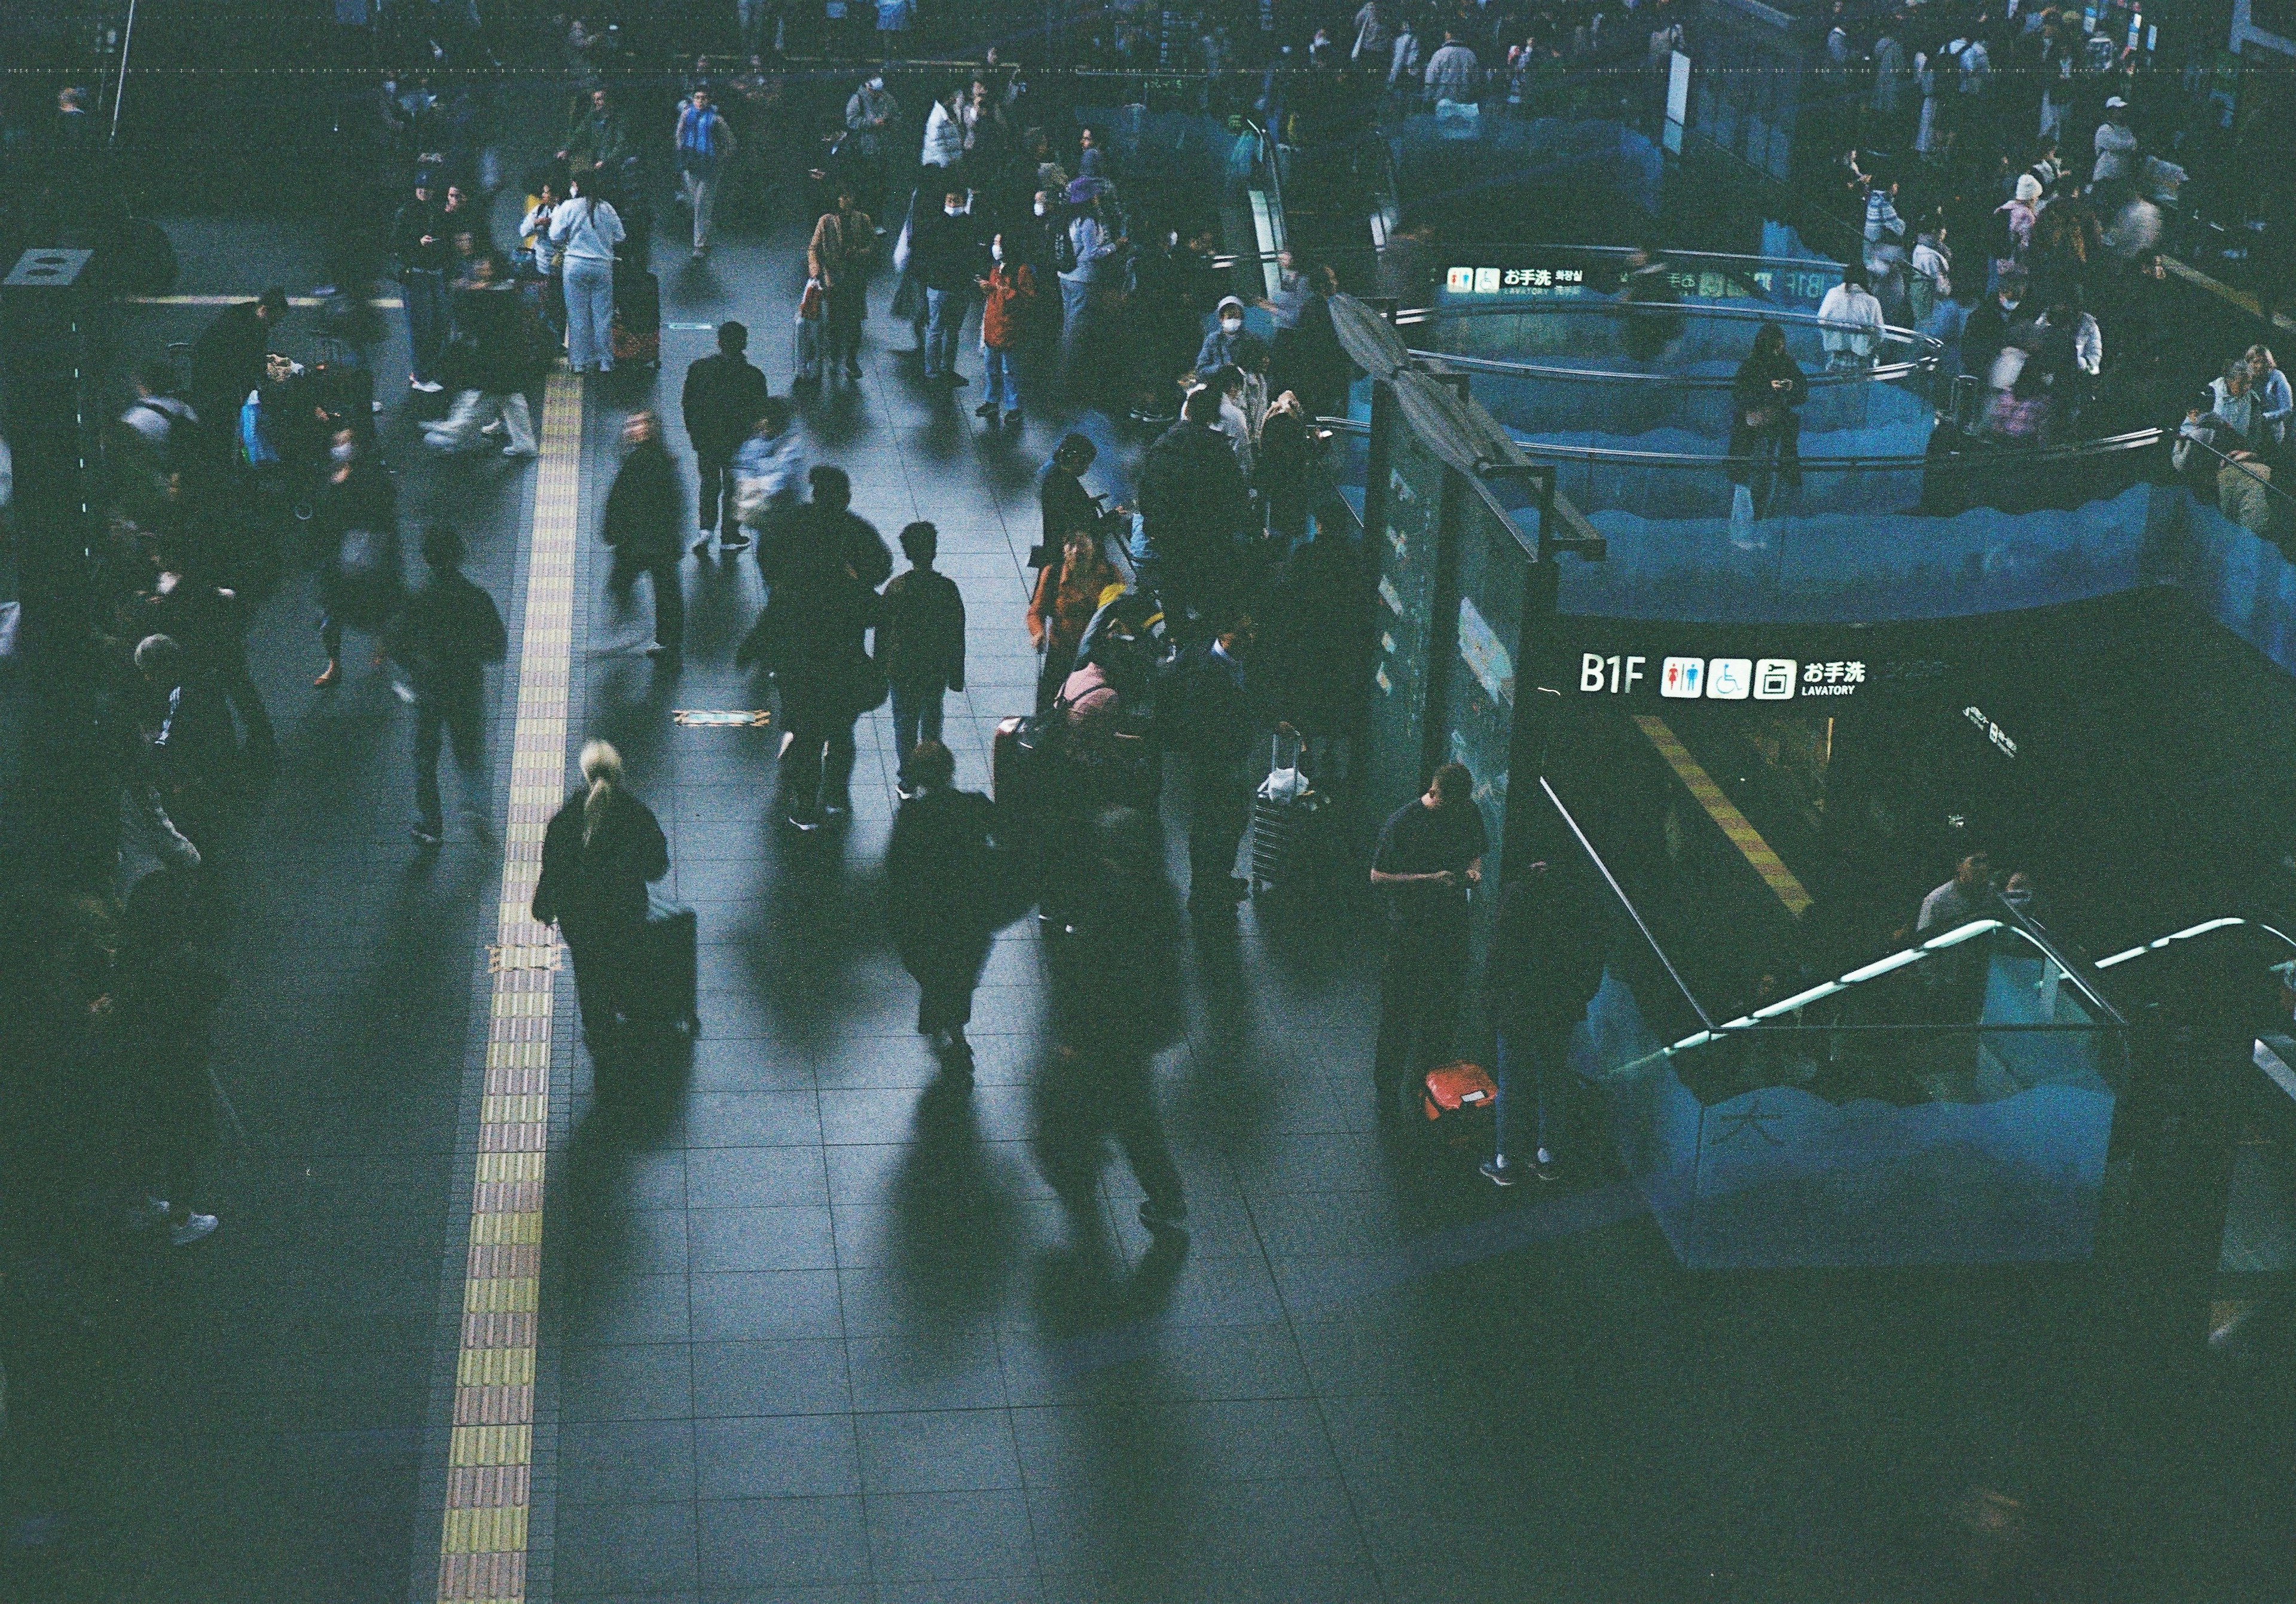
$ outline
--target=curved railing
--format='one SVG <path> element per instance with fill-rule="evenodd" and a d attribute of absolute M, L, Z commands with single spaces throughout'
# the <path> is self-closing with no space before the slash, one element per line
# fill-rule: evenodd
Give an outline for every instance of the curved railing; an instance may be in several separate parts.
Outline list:
<path fill-rule="evenodd" d="M 1457 321 L 1501 317 L 1598 317 L 1615 322 L 1621 318 L 1661 318 L 1781 325 L 1792 335 L 1799 331 L 1821 338 L 1827 325 L 1814 313 L 1685 303 L 1671 304 L 1587 300 L 1521 306 L 1511 305 L 1414 308 L 1397 311 L 1393 320 L 1401 328 L 1428 327 Z M 1555 366 L 1443 350 L 1414 350 L 1411 354 L 1467 371 L 1511 376 L 1592 382 L 1662 384 L 1676 390 L 1729 391 L 1734 380 L 1728 375 L 1685 374 L 1660 368 L 1607 370 L 1571 365 Z M 1880 337 L 1884 347 L 1901 347 L 1913 354 L 1872 366 L 1816 372 L 1807 375 L 1811 388 L 1887 382 L 1935 371 L 1944 349 L 1942 341 L 1913 329 L 1884 325 Z"/>

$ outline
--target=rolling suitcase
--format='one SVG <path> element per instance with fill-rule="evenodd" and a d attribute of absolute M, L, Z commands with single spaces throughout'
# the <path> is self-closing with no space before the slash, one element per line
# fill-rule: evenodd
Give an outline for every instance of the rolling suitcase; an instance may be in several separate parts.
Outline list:
<path fill-rule="evenodd" d="M 1297 737 L 1276 736 L 1270 772 L 1256 790 L 1252 804 L 1250 864 L 1250 889 L 1255 894 L 1270 885 L 1293 888 L 1308 877 L 1314 856 L 1317 833 L 1324 821 L 1324 797 L 1307 782 L 1300 771 L 1301 744 Z"/>
<path fill-rule="evenodd" d="M 617 274 L 614 296 L 615 305 L 611 336 L 614 361 L 659 366 L 660 342 L 660 295 L 658 277 L 652 273 L 624 271 Z"/>
<path fill-rule="evenodd" d="M 1476 1147 L 1488 1152 L 1492 1141 L 1497 1096 L 1496 1083 L 1480 1065 L 1459 1060 L 1428 1072 L 1423 1086 L 1422 1108 L 1436 1140 L 1453 1147 Z"/>
<path fill-rule="evenodd" d="M 651 905 L 635 953 L 627 1004 L 635 1023 L 699 1034 L 698 999 L 698 918 L 693 910 L 655 902 Z"/>

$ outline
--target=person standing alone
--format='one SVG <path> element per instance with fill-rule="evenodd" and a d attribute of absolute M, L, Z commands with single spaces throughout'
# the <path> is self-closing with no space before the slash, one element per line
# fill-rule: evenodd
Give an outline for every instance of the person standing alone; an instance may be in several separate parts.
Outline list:
<path fill-rule="evenodd" d="M 414 760 L 418 819 L 409 832 L 420 847 L 434 850 L 443 841 L 443 812 L 437 768 L 445 741 L 450 739 L 463 781 L 463 804 L 481 841 L 489 839 L 487 786 L 483 777 L 484 727 L 482 710 L 485 665 L 505 660 L 508 636 L 499 611 L 487 592 L 460 572 L 466 547 L 458 531 L 434 522 L 423 530 L 420 546 L 430 576 L 410 597 L 393 633 L 393 654 L 406 668 L 415 699 Z"/>
<path fill-rule="evenodd" d="M 697 521 L 699 534 L 692 551 L 698 557 L 709 550 L 713 535 L 732 550 L 748 544 L 739 533 L 733 457 L 765 410 L 770 390 L 763 374 L 745 358 L 749 333 L 744 324 L 728 319 L 717 331 L 718 351 L 689 365 L 681 394 L 682 420 L 695 454 L 700 483 Z"/>
<path fill-rule="evenodd" d="M 1374 1073 L 1379 1113 L 1400 1114 L 1412 1096 L 1412 1081 L 1442 1060 L 1449 1050 L 1461 990 L 1469 965 L 1469 892 L 1480 883 L 1488 835 L 1480 808 L 1472 796 L 1472 777 L 1464 764 L 1449 761 L 1436 770 L 1426 792 L 1395 811 L 1380 833 L 1369 878 L 1390 898 L 1388 935 L 1382 978 L 1381 1016 Z"/>
<path fill-rule="evenodd" d="M 667 838 L 652 810 L 624 787 L 621 757 L 611 744 L 593 739 L 581 751 L 578 768 L 585 786 L 564 802 L 547 827 L 530 912 L 537 923 L 559 925 L 571 957 L 584 1037 L 594 1053 L 610 1042 L 639 982 L 635 962 L 648 910 L 647 884 L 668 874 Z"/>
<path fill-rule="evenodd" d="M 684 603 L 678 565 L 684 503 L 676 467 L 661 439 L 660 423 L 651 411 L 640 411 L 630 416 L 622 432 L 627 450 L 607 498 L 601 537 L 615 554 L 606 588 L 619 605 L 627 605 L 637 574 L 650 574 L 653 591 L 654 641 L 646 650 L 648 656 L 676 656 L 682 649 Z"/>

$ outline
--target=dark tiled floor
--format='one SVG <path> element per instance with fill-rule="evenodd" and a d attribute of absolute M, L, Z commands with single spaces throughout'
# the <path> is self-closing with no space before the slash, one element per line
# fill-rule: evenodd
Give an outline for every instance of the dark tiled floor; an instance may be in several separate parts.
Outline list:
<path fill-rule="evenodd" d="M 2238 1379 L 2190 1390 L 2170 1424 L 2131 1419 L 2072 1279 L 2058 1276 L 1685 1278 L 1620 1197 L 1499 1194 L 1382 1142 L 1367 1104 L 1368 954 L 1344 908 L 1191 943 L 1194 1029 L 1159 1076 L 1193 1225 L 1185 1254 L 1152 1252 L 1119 1163 L 1088 1219 L 1071 1220 L 1044 1180 L 1033 1145 L 1038 1110 L 1067 1092 L 1040 1056 L 1038 953 L 1026 925 L 998 942 L 980 1005 L 980 1087 L 965 1100 L 939 1096 L 873 908 L 892 801 L 884 719 L 865 721 L 856 822 L 846 839 L 787 844 L 768 833 L 769 734 L 674 728 L 671 707 L 760 704 L 727 658 L 758 598 L 747 563 L 685 565 L 694 649 L 681 676 L 596 648 L 633 630 L 603 616 L 597 547 L 587 541 L 577 675 L 583 728 L 616 739 L 672 835 L 675 892 L 701 914 L 704 1034 L 688 1067 L 601 1106 L 564 1007 L 547 1230 L 533 1596 L 676 1604 L 1140 1600 L 1893 1600 L 2010 1596 L 1982 1575 L 2026 1566 L 2063 1598 L 2218 1597 L 2295 1570 L 2271 1487 L 2285 1484 L 2284 1408 Z M 406 722 L 377 678 L 312 694 L 308 595 L 300 581 L 262 614 L 256 649 L 287 741 L 285 767 L 244 861 L 238 976 L 218 1066 L 250 1133 L 217 1179 L 226 1232 L 140 1283 L 104 1335 L 132 1357 L 77 1403 L 78 1457 L 39 1474 L 73 1485 L 102 1575 L 150 1599 L 398 1599 L 424 1594 L 439 1526 L 420 1471 L 442 1440 L 439 1299 L 459 1287 L 457 1113 L 496 866 L 466 842 L 422 869 L 404 843 Z M 854 473 L 857 508 L 885 529 L 931 516 L 972 610 L 972 688 L 949 708 L 964 783 L 985 786 L 989 730 L 1030 695 L 1020 560 L 1036 536 L 1029 477 L 1060 427 L 1042 407 L 1021 443 L 978 437 L 968 407 L 919 393 L 902 358 L 873 350 L 866 385 L 810 409 L 817 452 Z M 705 269 L 663 256 L 672 321 L 745 317 L 780 388 L 796 237 L 728 245 Z M 409 465 L 410 508 L 453 506 L 475 538 L 474 572 L 501 597 L 516 596 L 514 479 L 497 466 Z M 2003 1562 L 1957 1516 L 1976 1486 L 2006 1487 L 2032 1512 L 2027 1557 Z M 586 434 L 594 522 L 619 409 L 644 399 L 619 386 L 596 396 Z M 708 334 L 670 331 L 661 397 Z"/>

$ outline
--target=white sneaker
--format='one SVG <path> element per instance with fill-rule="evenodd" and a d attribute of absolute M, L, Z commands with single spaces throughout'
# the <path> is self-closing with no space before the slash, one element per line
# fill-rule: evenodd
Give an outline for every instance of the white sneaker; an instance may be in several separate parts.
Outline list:
<path fill-rule="evenodd" d="M 440 382 L 410 379 L 410 388 L 423 393 L 439 393 L 444 389 Z"/>
<path fill-rule="evenodd" d="M 505 432 L 505 425 L 498 419 L 481 427 L 480 433 L 490 438 L 502 436 Z"/>
<path fill-rule="evenodd" d="M 192 1213 L 184 1222 L 171 1228 L 170 1239 L 175 1246 L 188 1246 L 201 1241 L 217 1230 L 218 1221 L 216 1215 Z"/>
<path fill-rule="evenodd" d="M 504 447 L 500 454 L 506 458 L 530 458 L 538 456 L 538 448 L 532 447 L 513 445 Z"/>

